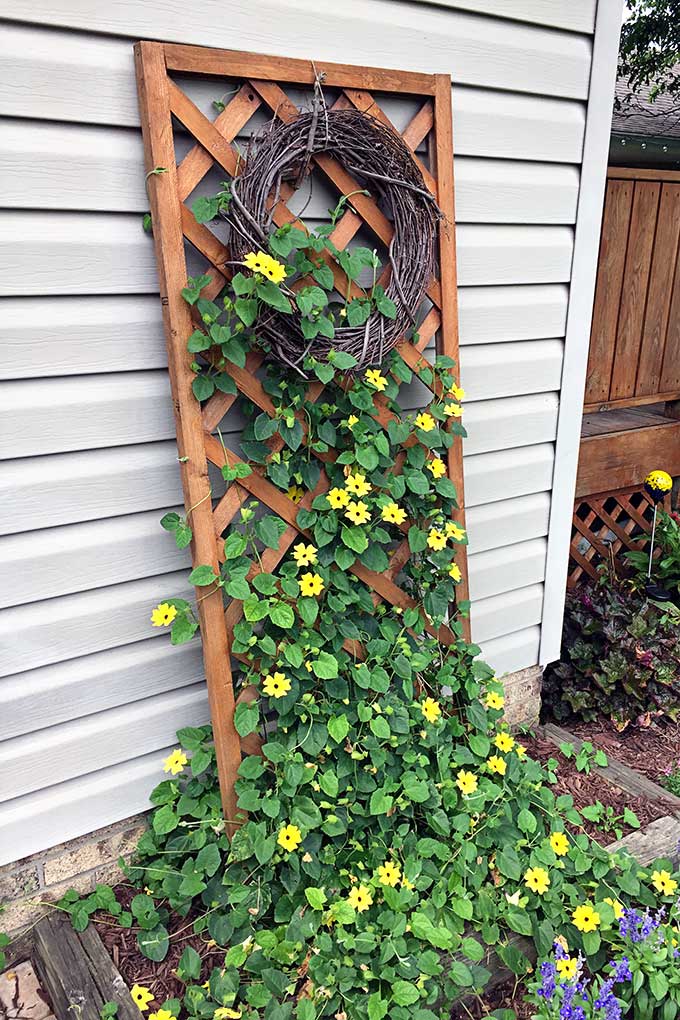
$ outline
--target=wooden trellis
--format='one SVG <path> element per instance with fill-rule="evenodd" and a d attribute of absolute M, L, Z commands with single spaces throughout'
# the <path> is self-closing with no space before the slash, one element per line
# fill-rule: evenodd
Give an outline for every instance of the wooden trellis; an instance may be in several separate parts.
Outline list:
<path fill-rule="evenodd" d="M 567 588 L 572 589 L 586 576 L 597 580 L 599 566 L 612 560 L 618 567 L 623 567 L 622 554 L 628 551 L 648 548 L 647 538 L 651 532 L 653 512 L 653 502 L 642 486 L 577 498 L 574 507 Z M 670 509 L 670 493 L 663 504 L 666 508 Z"/>
<path fill-rule="evenodd" d="M 309 508 L 315 496 L 329 488 L 323 469 L 317 486 L 297 504 L 265 478 L 256 464 L 248 477 L 230 484 L 221 499 L 212 499 L 207 465 L 239 464 L 240 458 L 212 435 L 240 393 L 273 417 L 276 409 L 255 375 L 265 356 L 251 351 L 243 369 L 230 364 L 229 371 L 238 389 L 236 397 L 218 392 L 200 407 L 192 392 L 193 372 L 186 342 L 193 329 L 192 311 L 180 294 L 187 280 L 186 243 L 207 260 L 212 281 L 202 293 L 214 299 L 230 276 L 228 250 L 208 227 L 197 223 L 185 201 L 214 165 L 231 178 L 243 167 L 234 142 L 259 108 L 286 123 L 301 113 L 282 86 L 311 87 L 321 74 L 325 88 L 340 90 L 334 108 L 356 107 L 392 127 L 373 92 L 419 98 L 419 110 L 401 133 L 446 219 L 439 231 L 438 270 L 427 291 L 431 306 L 420 326 L 417 344 L 404 340 L 397 350 L 417 376 L 428 364 L 422 353 L 434 336 L 439 351 L 458 362 L 458 350 L 451 88 L 450 77 L 281 58 L 189 46 L 142 42 L 134 47 L 153 227 L 185 503 L 191 510 L 193 564 L 210 564 L 217 573 L 222 555 L 222 534 L 245 501 L 253 496 L 288 524 L 276 550 L 264 550 L 261 568 L 271 572 L 299 536 L 310 537 L 296 522 L 300 507 Z M 225 609 L 219 588 L 198 601 L 206 675 L 225 818 L 231 831 L 237 813 L 234 783 L 243 750 L 233 722 L 235 704 L 231 667 L 233 628 L 242 616 L 242 603 L 234 599 Z M 363 227 L 383 245 L 389 245 L 393 228 L 372 197 L 356 193 L 330 236 L 338 248 L 345 248 Z M 380 575 L 356 562 L 351 569 L 373 592 L 374 604 L 384 601 L 406 609 L 415 603 L 395 582 L 411 553 L 404 536 L 392 553 L 388 569 Z M 209 76 L 238 83 L 232 99 L 213 121 L 204 115 L 173 79 L 172 74 Z M 330 156 L 317 154 L 313 165 L 341 195 L 358 192 L 360 184 Z M 464 525 L 461 437 L 456 437 L 448 453 L 448 473 L 456 488 L 460 508 L 455 518 Z M 283 186 L 272 216 L 275 224 L 305 227 L 288 205 L 294 189 Z M 195 143 L 179 163 L 175 161 L 174 120 Z M 464 577 L 457 590 L 462 601 L 468 598 L 465 546 L 460 546 L 457 561 Z M 391 416 L 383 397 L 375 395 L 375 418 L 385 425 Z M 311 381 L 306 399 L 318 401 L 324 389 L 323 383 Z M 443 625 L 436 633 L 446 644 L 456 640 L 450 629 Z M 344 290 L 347 280 L 330 255 L 333 271 Z M 429 166 L 425 167 L 415 153 L 426 142 Z M 268 443 L 273 454 L 282 449 L 283 441 L 276 435 Z M 420 378 L 434 393 L 438 384 Z M 353 642 L 345 642 L 357 655 L 362 653 Z M 260 569 L 253 564 L 249 578 Z"/>

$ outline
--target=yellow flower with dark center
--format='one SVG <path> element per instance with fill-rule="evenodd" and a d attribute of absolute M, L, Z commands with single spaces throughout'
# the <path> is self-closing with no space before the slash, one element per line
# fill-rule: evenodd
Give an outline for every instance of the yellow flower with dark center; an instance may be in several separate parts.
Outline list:
<path fill-rule="evenodd" d="M 505 703 L 504 697 L 495 692 L 489 692 L 486 697 L 485 702 L 486 707 L 495 710 L 502 710 Z"/>
<path fill-rule="evenodd" d="M 525 883 L 529 889 L 539 895 L 543 895 L 551 884 L 548 872 L 541 867 L 535 867 L 527 869 L 524 876 Z"/>
<path fill-rule="evenodd" d="M 154 1000 L 155 996 L 147 987 L 136 984 L 135 983 L 130 991 L 131 998 L 140 1011 L 144 1011 L 148 1010 L 150 1002 Z"/>
<path fill-rule="evenodd" d="M 578 968 L 578 960 L 574 958 L 566 958 L 558 959 L 555 963 L 556 971 L 563 980 L 568 981 L 572 980 L 576 975 Z"/>
<path fill-rule="evenodd" d="M 213 1014 L 213 1020 L 239 1020 L 242 1016 L 242 1012 L 239 1010 L 235 1010 L 228 1007 L 218 1007 Z"/>
<path fill-rule="evenodd" d="M 188 763 L 188 759 L 182 748 L 176 748 L 163 762 L 164 768 L 164 772 L 174 775 L 181 773 L 184 767 Z"/>
<path fill-rule="evenodd" d="M 462 402 L 465 397 L 465 390 L 457 385 L 455 384 L 451 387 L 450 394 L 457 402 Z"/>
<path fill-rule="evenodd" d="M 450 521 L 446 523 L 444 530 L 447 537 L 457 542 L 462 541 L 465 537 L 465 530 L 461 528 L 453 521 Z"/>
<path fill-rule="evenodd" d="M 652 874 L 652 883 L 656 890 L 664 895 L 670 896 L 674 894 L 678 887 L 678 882 L 672 878 L 671 874 L 666 870 L 655 870 Z"/>
<path fill-rule="evenodd" d="M 254 272 L 261 272 L 263 266 L 267 257 L 262 251 L 257 253 L 253 252 L 248 253 L 244 258 L 242 263 L 247 268 Z"/>
<path fill-rule="evenodd" d="M 488 757 L 487 764 L 490 770 L 502 776 L 507 772 L 507 764 L 505 760 L 497 755 Z"/>
<path fill-rule="evenodd" d="M 295 825 L 289 824 L 281 828 L 278 834 L 277 841 L 278 845 L 288 852 L 296 850 L 302 841 L 301 830 Z"/>
<path fill-rule="evenodd" d="M 317 564 L 317 548 L 310 544 L 306 545 L 302 542 L 294 545 L 292 555 L 299 568 Z"/>
<path fill-rule="evenodd" d="M 285 266 L 277 260 L 272 257 L 269 257 L 269 261 L 261 270 L 264 275 L 270 280 L 277 285 L 278 285 L 284 281 L 287 275 L 287 270 Z"/>
<path fill-rule="evenodd" d="M 359 419 L 356 415 L 352 414 L 347 418 L 347 427 L 351 430 L 355 424 L 359 423 Z"/>
<path fill-rule="evenodd" d="M 366 523 L 370 520 L 371 516 L 366 504 L 361 501 L 351 501 L 348 505 L 345 511 L 344 516 L 349 519 L 352 523 L 358 525 Z"/>
<path fill-rule="evenodd" d="M 594 908 L 592 904 L 581 904 L 572 913 L 572 922 L 578 930 L 585 933 L 595 931 L 601 923 L 601 919 L 599 914 Z"/>
<path fill-rule="evenodd" d="M 427 545 L 434 550 L 440 550 L 444 548 L 447 540 L 444 532 L 436 528 L 432 528 L 428 533 L 427 540 Z"/>
<path fill-rule="evenodd" d="M 149 1020 L 178 1020 L 172 1013 L 172 1012 L 166 1009 L 160 1009 L 155 1012 L 149 1015 Z"/>
<path fill-rule="evenodd" d="M 500 732 L 494 739 L 495 746 L 502 752 L 511 752 L 515 746 L 515 740 L 508 732 Z"/>
<path fill-rule="evenodd" d="M 428 412 L 421 412 L 415 419 L 414 424 L 416 428 L 426 432 L 430 432 L 436 428 L 436 421 Z"/>
<path fill-rule="evenodd" d="M 554 853 L 558 856 L 563 856 L 567 854 L 569 849 L 569 842 L 565 833 L 556 831 L 551 833 L 549 839 L 550 845 Z"/>
<path fill-rule="evenodd" d="M 460 568 L 454 562 L 450 567 L 448 573 L 451 578 L 457 583 L 462 580 L 462 574 Z"/>
<path fill-rule="evenodd" d="M 285 278 L 287 274 L 286 267 L 270 255 L 262 251 L 248 253 L 244 258 L 242 264 L 252 271 L 261 274 L 276 284 L 280 284 Z"/>
<path fill-rule="evenodd" d="M 391 502 L 382 507 L 381 512 L 381 517 L 383 521 L 399 525 L 403 524 L 407 517 L 406 511 L 399 507 L 396 502 Z"/>
<path fill-rule="evenodd" d="M 340 509 L 346 506 L 350 501 L 350 493 L 345 489 L 334 487 L 326 494 L 326 498 L 332 509 Z"/>
<path fill-rule="evenodd" d="M 366 371 L 364 378 L 367 383 L 376 389 L 381 392 L 386 388 L 388 381 L 377 369 L 370 369 Z"/>
<path fill-rule="evenodd" d="M 447 403 L 444 407 L 444 412 L 449 416 L 458 418 L 462 416 L 462 408 L 460 404 L 454 402 L 452 403 Z"/>
<path fill-rule="evenodd" d="M 527 748 L 517 742 L 514 749 L 518 757 L 521 759 L 525 758 L 527 755 Z"/>
<path fill-rule="evenodd" d="M 413 883 L 405 876 L 401 879 L 401 886 L 409 890 L 413 890 L 415 887 Z"/>
<path fill-rule="evenodd" d="M 478 780 L 473 772 L 465 770 L 460 770 L 457 775 L 456 784 L 464 796 L 472 795 L 478 788 Z"/>
<path fill-rule="evenodd" d="M 618 920 L 623 916 L 624 912 L 624 907 L 619 901 L 614 899 L 610 897 L 605 897 L 604 902 L 611 906 L 613 910 L 614 914 L 616 920 Z"/>
<path fill-rule="evenodd" d="M 394 887 L 400 882 L 401 878 L 400 866 L 390 861 L 386 861 L 383 865 L 378 866 L 377 871 L 380 883 L 386 886 Z"/>
<path fill-rule="evenodd" d="M 272 674 L 268 674 L 263 683 L 263 692 L 268 696 L 277 699 L 286 695 L 291 689 L 291 682 L 282 672 L 275 672 Z"/>
<path fill-rule="evenodd" d="M 355 910 L 360 913 L 369 909 L 373 902 L 373 899 L 370 891 L 365 885 L 360 885 L 351 889 L 348 897 L 348 901 Z"/>
<path fill-rule="evenodd" d="M 431 723 L 435 723 L 441 715 L 441 708 L 439 702 L 430 697 L 426 697 L 420 704 L 420 707 L 422 714 L 427 721 Z"/>
<path fill-rule="evenodd" d="M 169 626 L 175 618 L 177 614 L 177 610 L 175 606 L 167 603 L 161 603 L 153 609 L 151 616 L 152 625 L 156 627 Z"/>
<path fill-rule="evenodd" d="M 436 457 L 427 462 L 426 466 L 428 470 L 430 470 L 434 478 L 438 479 L 446 474 L 446 466 L 440 457 Z"/>
<path fill-rule="evenodd" d="M 351 493 L 360 497 L 368 494 L 372 489 L 372 485 L 366 480 L 365 475 L 357 472 L 348 476 L 345 483 L 346 489 Z"/>
<path fill-rule="evenodd" d="M 307 572 L 299 578 L 298 582 L 301 595 L 307 597 L 320 595 L 324 589 L 325 585 L 322 577 L 315 573 Z"/>
<path fill-rule="evenodd" d="M 302 487 L 296 484 L 292 484 L 287 491 L 287 495 L 289 499 L 298 504 L 302 499 L 304 497 L 305 491 Z"/>

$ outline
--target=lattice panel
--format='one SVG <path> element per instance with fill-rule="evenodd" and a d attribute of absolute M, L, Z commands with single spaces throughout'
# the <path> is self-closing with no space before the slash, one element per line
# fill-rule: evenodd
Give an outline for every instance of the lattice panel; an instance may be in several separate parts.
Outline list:
<path fill-rule="evenodd" d="M 597 579 L 599 566 L 612 561 L 618 570 L 624 569 L 623 552 L 648 548 L 647 538 L 651 532 L 653 512 L 653 503 L 642 486 L 635 488 L 600 494 L 578 499 L 574 507 L 567 588 L 572 589 L 585 577 Z M 662 505 L 670 509 L 670 495 Z"/>
<path fill-rule="evenodd" d="M 273 417 L 276 411 L 257 374 L 265 355 L 251 351 L 243 368 L 229 364 L 229 372 L 237 386 L 237 396 L 217 392 L 200 407 L 190 390 L 194 374 L 185 344 L 194 327 L 191 310 L 180 295 L 187 278 L 187 258 L 201 258 L 212 281 L 202 294 L 215 299 L 231 275 L 229 251 L 213 230 L 196 221 L 186 201 L 215 167 L 223 179 L 236 176 L 244 163 L 235 139 L 246 132 L 256 111 L 288 123 L 302 112 L 289 95 L 290 87 L 310 89 L 319 75 L 334 97 L 334 108 L 357 107 L 395 130 L 375 93 L 417 98 L 417 111 L 401 132 L 445 218 L 439 234 L 438 271 L 427 289 L 428 306 L 414 343 L 404 339 L 397 349 L 406 363 L 428 388 L 438 396 L 437 385 L 420 375 L 428 364 L 422 352 L 435 339 L 438 351 L 458 361 L 451 87 L 450 77 L 285 59 L 176 45 L 140 43 L 135 48 L 140 105 L 152 215 L 184 493 L 194 533 L 193 561 L 219 568 L 223 534 L 245 501 L 253 497 L 288 524 L 277 549 L 264 551 L 261 568 L 253 563 L 249 579 L 261 569 L 272 572 L 299 536 L 310 537 L 297 523 L 298 511 L 330 486 L 323 465 L 317 486 L 297 504 L 268 480 L 256 464 L 251 475 L 230 484 L 219 499 L 212 498 L 207 465 L 233 466 L 242 459 L 213 433 L 241 395 Z M 225 607 L 220 590 L 198 601 L 207 681 L 225 816 L 230 826 L 237 813 L 233 786 L 243 747 L 232 723 L 235 703 L 231 669 L 231 635 L 243 612 L 237 599 Z M 387 248 L 394 228 L 381 209 L 342 166 L 326 154 L 313 156 L 314 168 L 338 196 L 356 193 L 330 235 L 337 248 L 344 249 L 361 230 Z M 411 522 L 406 521 L 384 574 L 373 573 L 357 561 L 350 569 L 372 590 L 374 604 L 384 601 L 405 609 L 414 602 L 398 585 L 399 575 L 410 555 L 406 534 Z M 171 76 L 197 74 L 217 78 L 216 93 L 235 84 L 229 102 L 214 120 L 207 118 Z M 457 435 L 448 453 L 448 472 L 458 494 L 457 522 L 464 524 L 461 440 Z M 305 231 L 305 225 L 291 209 L 294 189 L 285 185 L 273 200 L 273 224 L 290 223 Z M 325 254 L 341 293 L 354 288 L 330 253 Z M 192 139 L 187 153 L 178 163 L 175 153 L 176 124 Z M 385 426 L 392 416 L 384 398 L 376 394 L 374 417 Z M 464 577 L 457 590 L 461 599 L 468 599 L 465 547 L 456 556 Z M 319 401 L 325 386 L 314 380 L 307 389 L 307 400 Z M 439 639 L 449 644 L 456 639 L 447 626 L 438 629 Z M 277 434 L 268 442 L 272 455 L 282 449 L 283 442 Z M 345 644 L 359 657 L 363 650 L 353 642 Z M 252 698 L 255 691 L 246 688 L 239 697 Z M 415 151 L 427 151 L 427 167 Z M 306 435 L 303 414 L 298 417 Z"/>

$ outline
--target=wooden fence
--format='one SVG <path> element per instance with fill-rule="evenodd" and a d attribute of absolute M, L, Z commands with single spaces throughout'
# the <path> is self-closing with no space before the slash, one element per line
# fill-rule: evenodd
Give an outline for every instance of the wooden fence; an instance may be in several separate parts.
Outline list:
<path fill-rule="evenodd" d="M 615 168 L 609 168 L 602 229 L 597 283 L 592 325 L 585 402 L 585 411 L 680 400 L 680 171 Z"/>
<path fill-rule="evenodd" d="M 238 390 L 237 397 L 218 392 L 200 406 L 191 392 L 193 373 L 186 342 L 193 329 L 192 311 L 180 295 L 187 278 L 185 246 L 189 245 L 207 260 L 212 281 L 203 293 L 213 299 L 230 279 L 229 252 L 208 227 L 198 223 L 184 202 L 213 167 L 232 178 L 243 166 L 234 141 L 258 108 L 285 122 L 301 113 L 282 86 L 312 87 L 320 74 L 326 88 L 340 91 L 335 107 L 361 109 L 390 125 L 374 93 L 403 94 L 418 100 L 417 111 L 401 134 L 414 154 L 425 142 L 429 165 L 421 168 L 427 185 L 446 217 L 439 233 L 439 269 L 427 291 L 430 306 L 414 342 L 402 341 L 398 351 L 429 390 L 435 387 L 422 351 L 435 336 L 439 351 L 458 361 L 451 93 L 450 77 L 278 58 L 198 47 L 142 42 L 135 47 L 141 115 L 152 217 L 185 501 L 192 514 L 194 564 L 209 564 L 219 572 L 223 533 L 246 500 L 255 497 L 288 524 L 277 549 L 263 552 L 261 569 L 254 564 L 250 575 L 274 569 L 300 534 L 310 538 L 297 522 L 298 512 L 329 486 L 323 469 L 317 487 L 297 504 L 265 478 L 256 464 L 251 475 L 230 484 L 221 498 L 212 500 L 207 465 L 237 465 L 241 459 L 213 436 L 215 431 L 240 394 L 274 417 L 275 409 L 256 374 L 265 356 L 251 351 L 244 370 L 230 364 L 229 370 Z M 234 784 L 242 747 L 233 722 L 235 702 L 231 666 L 231 636 L 242 614 L 242 603 L 234 599 L 225 609 L 221 590 L 202 596 L 198 603 L 205 665 L 223 805 L 229 832 L 237 816 Z M 342 194 L 353 193 L 352 203 L 338 221 L 331 237 L 338 248 L 345 248 L 362 228 L 367 230 L 384 246 L 389 245 L 393 228 L 373 199 L 361 192 L 361 185 L 333 159 L 321 154 L 314 159 L 315 167 Z M 387 570 L 379 575 L 357 562 L 350 568 L 372 591 L 375 605 L 383 601 L 406 609 L 415 603 L 398 585 L 399 574 L 410 555 L 406 523 Z M 173 74 L 213 76 L 218 92 L 225 92 L 225 81 L 236 82 L 232 99 L 213 121 L 207 118 L 173 79 Z M 448 454 L 449 475 L 456 487 L 463 522 L 462 443 L 457 436 Z M 304 230 L 304 224 L 288 208 L 292 188 L 283 188 L 272 213 L 275 224 L 292 223 Z M 175 157 L 175 123 L 193 144 L 178 166 Z M 374 416 L 385 426 L 392 416 L 382 396 L 376 395 Z M 468 599 L 465 554 L 459 560 L 464 579 L 458 587 L 459 598 Z M 316 380 L 309 385 L 307 400 L 319 400 L 325 386 Z M 445 625 L 436 634 L 447 644 L 457 640 Z M 273 454 L 282 448 L 282 440 L 277 435 L 268 442 Z M 351 285 L 334 261 L 343 291 Z M 298 417 L 305 431 L 304 415 Z"/>

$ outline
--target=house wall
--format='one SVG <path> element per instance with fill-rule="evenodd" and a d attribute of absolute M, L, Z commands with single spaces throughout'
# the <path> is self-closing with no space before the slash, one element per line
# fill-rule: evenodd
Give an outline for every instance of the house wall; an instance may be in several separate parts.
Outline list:
<path fill-rule="evenodd" d="M 298 0 L 234 0 L 188 5 L 182 0 L 122 0 L 111 6 L 92 0 L 15 0 L 0 34 L 0 164 L 2 179 L 0 226 L 0 341 L 6 354 L 0 364 L 0 561 L 4 566 L 0 589 L 0 863 L 11 861 L 142 811 L 177 727 L 206 721 L 207 707 L 199 644 L 175 648 L 148 627 L 149 608 L 160 598 L 185 592 L 187 559 L 157 522 L 181 501 L 153 248 L 140 226 L 146 202 L 131 43 L 150 38 L 451 74 L 453 85 L 462 380 L 467 391 L 465 465 L 473 635 L 499 674 L 538 664 L 563 357 L 592 61 L 596 0 Z M 590 105 L 606 111 L 612 97 L 601 89 Z M 219 90 L 207 84 L 206 107 Z M 612 12 L 621 0 L 599 0 Z M 558 591 L 553 616 L 562 614 Z"/>

